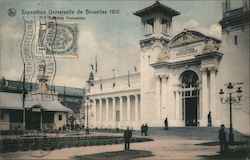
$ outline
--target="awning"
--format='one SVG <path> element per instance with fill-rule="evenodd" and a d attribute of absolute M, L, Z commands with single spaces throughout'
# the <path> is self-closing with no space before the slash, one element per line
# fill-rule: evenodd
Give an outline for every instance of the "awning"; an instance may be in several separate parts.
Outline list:
<path fill-rule="evenodd" d="M 5 92 L 0 92 L 0 109 L 10 109 L 23 110 L 22 101 L 22 94 L 13 93 Z M 26 101 L 25 102 L 25 107 L 26 109 L 30 109 L 34 106 L 41 106 L 41 108 L 45 111 L 50 111 L 67 112 L 73 112 L 72 110 L 62 105 L 60 102 L 52 100 L 42 101 L 37 100 L 35 101 L 28 100 Z"/>

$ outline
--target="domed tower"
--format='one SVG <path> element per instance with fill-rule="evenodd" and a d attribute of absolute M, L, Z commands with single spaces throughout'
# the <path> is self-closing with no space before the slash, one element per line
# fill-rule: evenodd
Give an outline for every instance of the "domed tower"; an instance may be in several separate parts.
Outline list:
<path fill-rule="evenodd" d="M 149 65 L 158 61 L 159 54 L 167 52 L 165 50 L 167 45 L 171 38 L 172 32 L 172 18 L 180 14 L 179 12 L 172 9 L 162 4 L 158 0 L 154 4 L 138 11 L 134 12 L 134 15 L 141 17 L 141 33 L 142 33 L 140 42 L 141 50 L 140 58 L 141 80 L 141 106 L 142 122 L 146 122 L 155 125 L 159 124 L 160 119 L 157 121 L 153 122 L 150 120 L 156 119 L 157 114 L 156 104 L 155 85 L 156 83 L 155 70 Z M 146 114 L 148 116 L 142 116 Z"/>

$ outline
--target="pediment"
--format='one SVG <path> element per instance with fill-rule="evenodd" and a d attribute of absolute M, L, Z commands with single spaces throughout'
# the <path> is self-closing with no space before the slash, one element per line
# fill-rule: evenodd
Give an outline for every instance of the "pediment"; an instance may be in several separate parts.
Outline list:
<path fill-rule="evenodd" d="M 217 42 L 221 42 L 220 41 L 214 38 L 206 36 L 203 34 L 199 32 L 195 31 L 187 30 L 185 28 L 185 30 L 177 35 L 169 42 L 168 47 L 171 48 L 184 45 L 194 43 L 196 42 L 205 40 L 206 41 L 210 39 L 212 39 Z"/>

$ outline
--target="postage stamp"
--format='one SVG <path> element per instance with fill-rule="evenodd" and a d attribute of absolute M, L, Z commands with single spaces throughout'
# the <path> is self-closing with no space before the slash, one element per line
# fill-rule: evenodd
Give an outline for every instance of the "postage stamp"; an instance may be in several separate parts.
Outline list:
<path fill-rule="evenodd" d="M 78 49 L 77 45 L 78 41 L 77 32 L 77 24 L 72 24 L 52 22 L 48 22 L 45 24 L 39 24 L 45 26 L 40 28 L 39 27 L 38 36 L 38 42 L 37 40 L 39 50 L 45 50 L 46 55 L 53 55 L 56 57 L 78 57 Z"/>

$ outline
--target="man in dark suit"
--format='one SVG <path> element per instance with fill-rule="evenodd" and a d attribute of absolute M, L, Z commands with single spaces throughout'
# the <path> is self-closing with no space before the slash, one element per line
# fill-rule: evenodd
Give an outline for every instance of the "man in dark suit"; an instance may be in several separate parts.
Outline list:
<path fill-rule="evenodd" d="M 211 111 L 210 111 L 207 117 L 208 117 L 208 126 L 212 127 L 210 126 L 212 126 L 212 122 Z"/>
<path fill-rule="evenodd" d="M 125 146 L 125 150 L 129 150 L 129 147 L 132 136 L 132 132 L 129 128 L 128 126 L 127 128 L 124 132 L 124 136 Z"/>
<path fill-rule="evenodd" d="M 168 118 L 166 118 L 164 122 L 165 126 L 165 130 L 168 130 Z"/>
<path fill-rule="evenodd" d="M 219 131 L 219 138 L 218 136 L 220 143 L 220 150 L 222 154 L 225 150 L 227 145 L 226 133 L 224 129 L 225 128 L 224 125 L 221 125 L 221 129 Z"/>
<path fill-rule="evenodd" d="M 141 137 L 144 133 L 145 128 L 144 124 L 142 124 L 141 129 Z"/>
<path fill-rule="evenodd" d="M 144 127 L 145 127 L 144 134 L 145 132 L 145 136 L 148 136 L 148 125 L 146 123 Z"/>

